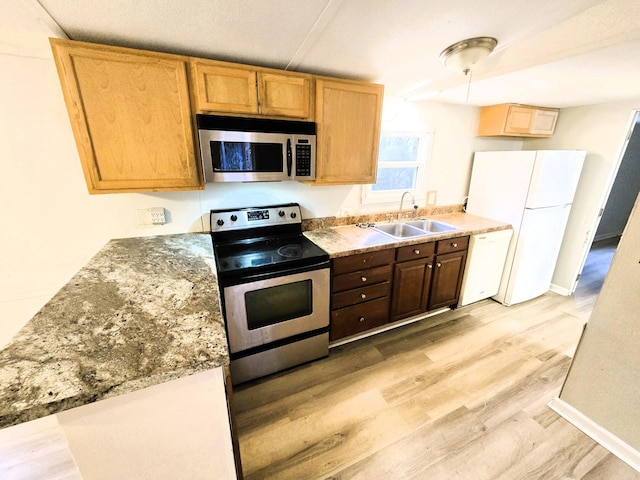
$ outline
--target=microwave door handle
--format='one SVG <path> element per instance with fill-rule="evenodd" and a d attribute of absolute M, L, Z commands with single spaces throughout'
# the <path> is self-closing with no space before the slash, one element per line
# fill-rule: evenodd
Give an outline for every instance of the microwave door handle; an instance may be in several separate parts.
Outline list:
<path fill-rule="evenodd" d="M 287 177 L 291 177 L 292 173 L 292 169 L 293 157 L 292 153 L 291 138 L 287 139 L 287 148 L 286 146 L 287 151 L 286 153 L 287 159 Z"/>

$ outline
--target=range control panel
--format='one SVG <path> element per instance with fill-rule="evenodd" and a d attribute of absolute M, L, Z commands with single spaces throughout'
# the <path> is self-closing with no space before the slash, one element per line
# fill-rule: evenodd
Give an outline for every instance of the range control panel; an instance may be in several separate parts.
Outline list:
<path fill-rule="evenodd" d="M 301 210 L 299 204 L 293 203 L 263 207 L 217 210 L 211 210 L 210 214 L 211 232 L 215 232 L 246 229 L 260 227 L 297 223 L 301 223 Z"/>

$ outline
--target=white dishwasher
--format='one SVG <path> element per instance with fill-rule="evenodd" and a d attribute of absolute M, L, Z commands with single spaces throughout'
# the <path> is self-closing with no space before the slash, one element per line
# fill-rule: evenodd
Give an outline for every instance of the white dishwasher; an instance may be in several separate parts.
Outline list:
<path fill-rule="evenodd" d="M 468 255 L 462 283 L 459 306 L 463 306 L 492 296 L 498 293 L 511 238 L 513 233 L 512 229 L 508 229 L 470 236 Z"/>

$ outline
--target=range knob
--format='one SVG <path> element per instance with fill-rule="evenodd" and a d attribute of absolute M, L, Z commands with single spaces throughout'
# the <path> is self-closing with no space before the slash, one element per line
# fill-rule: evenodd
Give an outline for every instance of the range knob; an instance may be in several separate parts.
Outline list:
<path fill-rule="evenodd" d="M 217 223 L 218 226 L 220 226 L 224 225 L 224 220 L 222 219 L 218 219 L 216 223 Z"/>
<path fill-rule="evenodd" d="M 294 219 L 297 217 L 297 214 L 294 212 L 291 212 L 290 216 L 293 220 Z"/>
<path fill-rule="evenodd" d="M 278 214 L 280 217 L 284 217 L 285 216 L 285 212 L 282 210 L 281 209 L 278 213 Z"/>
<path fill-rule="evenodd" d="M 237 219 L 237 215 L 233 214 L 230 217 L 231 221 L 234 221 L 234 223 Z"/>

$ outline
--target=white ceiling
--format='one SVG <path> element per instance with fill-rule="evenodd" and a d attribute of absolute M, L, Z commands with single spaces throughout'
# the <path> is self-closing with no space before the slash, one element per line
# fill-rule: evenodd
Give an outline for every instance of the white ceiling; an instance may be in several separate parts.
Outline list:
<path fill-rule="evenodd" d="M 278 68 L 382 82 L 387 96 L 403 96 L 414 101 L 425 97 L 435 101 L 481 105 L 510 102 L 556 107 L 592 104 L 634 98 L 640 102 L 640 1 L 632 0 L 379 0 L 9 0 L 0 19 L 0 53 L 50 58 L 48 36 L 66 36 L 73 39 L 192 55 Z M 499 43 L 492 55 L 474 67 L 471 77 L 445 68 L 437 58 L 443 49 L 459 40 L 479 36 L 493 36 Z"/>

